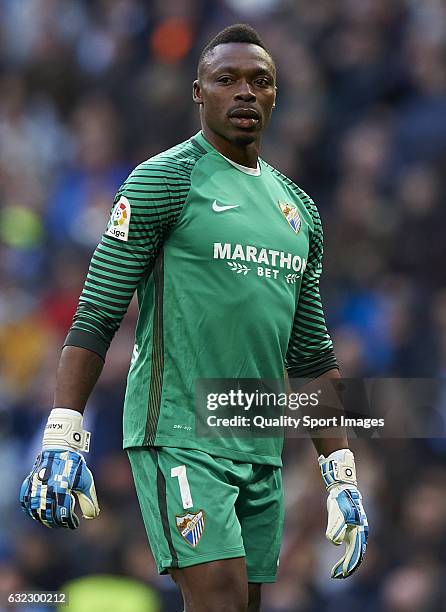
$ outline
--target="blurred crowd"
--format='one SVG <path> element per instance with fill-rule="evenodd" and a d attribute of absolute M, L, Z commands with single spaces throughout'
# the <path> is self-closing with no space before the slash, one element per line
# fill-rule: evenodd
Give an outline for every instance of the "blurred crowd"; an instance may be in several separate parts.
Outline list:
<path fill-rule="evenodd" d="M 91 254 L 106 224 L 115 192 L 133 167 L 143 160 L 189 137 L 199 129 L 197 110 L 191 99 L 191 86 L 201 48 L 217 32 L 230 23 L 247 22 L 258 28 L 278 65 L 278 105 L 263 146 L 262 157 L 298 183 L 318 204 L 325 231 L 324 275 L 321 285 L 327 320 L 344 376 L 443 377 L 446 371 L 446 279 L 444 234 L 446 210 L 441 204 L 446 174 L 446 6 L 442 0 L 119 0 L 0 0 L 0 529 L 0 592 L 56 589 L 78 577 L 105 574 L 134 578 L 160 598 L 150 609 L 174 612 L 182 609 L 171 578 L 157 576 L 148 549 L 125 453 L 120 450 L 122 398 L 137 312 L 133 303 L 109 351 L 105 369 L 87 409 L 86 425 L 93 433 L 93 448 L 89 461 L 95 474 L 102 510 L 99 521 L 84 522 L 77 533 L 49 532 L 23 516 L 17 503 L 18 486 L 33 462 L 51 402 L 58 356 L 80 293 Z M 289 441 L 284 457 L 287 504 L 287 522 L 278 583 L 265 589 L 264 612 L 381 612 L 439 612 L 446 609 L 446 444 L 444 440 L 402 440 L 353 440 L 371 527 L 371 540 L 366 561 L 356 577 L 337 584 L 329 580 L 329 571 L 340 552 L 324 540 L 325 499 L 311 444 L 302 440 Z"/>

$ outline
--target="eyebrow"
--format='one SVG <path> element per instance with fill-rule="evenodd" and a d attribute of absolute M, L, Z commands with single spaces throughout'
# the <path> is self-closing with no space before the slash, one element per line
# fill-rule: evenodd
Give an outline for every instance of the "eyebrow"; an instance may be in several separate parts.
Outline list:
<path fill-rule="evenodd" d="M 224 72 L 239 73 L 240 71 L 240 67 L 232 64 L 225 64 L 212 68 L 214 67 L 209 67 L 212 74 L 220 72 Z M 266 66 L 258 66 L 254 68 L 246 70 L 247 72 L 260 75 L 261 74 L 265 74 L 269 75 L 273 77 L 274 75 L 274 70 L 271 68 Z"/>

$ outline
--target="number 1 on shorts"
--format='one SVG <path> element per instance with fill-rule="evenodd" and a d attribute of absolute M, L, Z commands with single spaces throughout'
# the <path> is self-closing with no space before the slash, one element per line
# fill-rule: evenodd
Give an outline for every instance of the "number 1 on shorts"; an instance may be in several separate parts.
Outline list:
<path fill-rule="evenodd" d="M 186 471 L 186 465 L 181 465 L 171 469 L 171 477 L 178 477 L 178 480 L 183 507 L 185 509 L 193 507 L 193 503 L 192 499 Z"/>

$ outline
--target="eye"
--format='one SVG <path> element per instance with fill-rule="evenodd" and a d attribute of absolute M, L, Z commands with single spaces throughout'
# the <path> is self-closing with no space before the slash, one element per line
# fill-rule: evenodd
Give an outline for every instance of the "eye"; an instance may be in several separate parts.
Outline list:
<path fill-rule="evenodd" d="M 218 84 L 219 83 L 221 83 L 225 85 L 230 84 L 234 81 L 233 80 L 231 77 L 227 76 L 222 76 L 217 79 Z"/>
<path fill-rule="evenodd" d="M 265 88 L 270 86 L 270 81 L 265 77 L 261 77 L 255 80 L 257 86 L 258 85 L 260 87 Z"/>

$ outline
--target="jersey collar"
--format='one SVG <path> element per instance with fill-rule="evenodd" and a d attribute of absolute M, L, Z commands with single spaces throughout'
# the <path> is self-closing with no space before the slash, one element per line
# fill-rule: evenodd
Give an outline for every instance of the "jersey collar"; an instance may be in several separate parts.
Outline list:
<path fill-rule="evenodd" d="M 201 130 L 191 139 L 196 141 L 202 148 L 209 152 L 216 152 L 222 157 L 229 163 L 240 171 L 246 174 L 253 176 L 259 176 L 261 173 L 260 158 L 257 163 L 257 168 L 253 168 L 244 166 L 233 161 L 229 159 L 220 153 L 205 137 Z"/>

